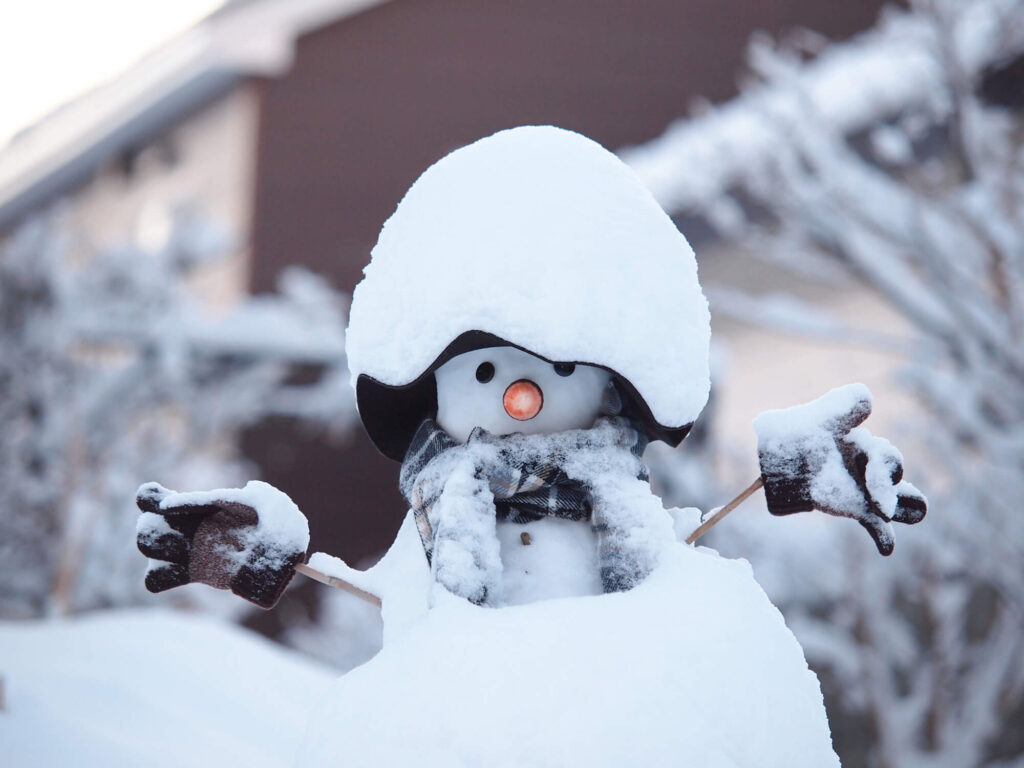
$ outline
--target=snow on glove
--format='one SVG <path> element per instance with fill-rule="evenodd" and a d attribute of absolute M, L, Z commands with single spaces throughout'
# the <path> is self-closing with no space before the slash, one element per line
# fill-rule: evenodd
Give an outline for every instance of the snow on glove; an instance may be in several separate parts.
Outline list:
<path fill-rule="evenodd" d="M 813 402 L 787 409 L 762 413 L 754 420 L 762 476 L 768 508 L 773 515 L 784 515 L 816 509 L 833 515 L 853 518 L 868 531 L 881 554 L 890 555 L 894 545 L 892 521 L 914 525 L 923 518 L 927 509 L 926 497 L 903 478 L 903 465 L 901 453 L 889 441 L 873 436 L 859 425 L 869 416 L 872 406 L 872 395 L 864 384 L 851 384 L 833 390 Z"/>
<path fill-rule="evenodd" d="M 251 481 L 244 488 L 178 493 L 154 483 L 143 484 L 137 491 L 136 504 L 142 512 L 137 523 L 137 546 L 150 561 L 145 580 L 147 590 L 156 593 L 192 582 L 199 582 L 221 589 L 227 589 L 265 609 L 275 605 L 294 574 L 295 565 L 304 561 L 309 539 L 307 520 L 287 495 L 266 483 Z"/>

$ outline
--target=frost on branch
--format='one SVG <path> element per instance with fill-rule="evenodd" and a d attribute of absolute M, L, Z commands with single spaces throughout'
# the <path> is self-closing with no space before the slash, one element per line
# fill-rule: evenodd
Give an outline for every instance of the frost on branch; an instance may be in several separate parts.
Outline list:
<path fill-rule="evenodd" d="M 927 500 L 913 485 L 903 479 L 903 461 L 900 452 L 885 439 L 874 437 L 860 425 L 871 412 L 872 396 L 863 384 L 852 384 L 831 391 L 816 401 L 787 409 L 762 413 L 753 421 L 758 437 L 758 452 L 768 509 L 774 515 L 784 515 L 816 509 L 833 515 L 854 519 L 868 531 L 881 554 L 890 555 L 895 544 L 891 522 L 917 523 L 925 516 Z"/>
<path fill-rule="evenodd" d="M 225 486 L 252 477 L 252 467 L 243 466 L 234 438 L 239 430 L 270 415 L 284 415 L 340 431 L 352 423 L 355 411 L 344 354 L 344 300 L 319 278 L 303 271 L 286 273 L 279 294 L 245 298 L 220 311 L 199 300 L 190 286 L 200 268 L 227 257 L 227 238 L 209 234 L 217 226 L 193 215 L 179 218 L 163 248 L 152 252 L 131 244 L 101 249 L 83 248 L 69 218 L 59 211 L 25 224 L 0 246 L 0 502 L 0 616 L 38 616 L 50 610 L 71 611 L 145 601 L 134 538 L 134 492 L 141 479 L 155 476 L 185 487 Z M 292 384 L 289 377 L 299 364 L 323 372 L 313 384 Z"/>
<path fill-rule="evenodd" d="M 933 510 L 927 523 L 903 538 L 892 559 L 867 558 L 832 525 L 827 547 L 800 547 L 737 533 L 722 548 L 749 557 L 796 632 L 824 683 L 836 742 L 846 764 L 873 766 L 942 766 L 1017 765 L 1024 754 L 1019 725 L 1024 706 L 1024 586 L 1020 566 L 1024 549 L 1024 471 L 1024 112 L 1024 3 L 1019 0 L 935 0 L 888 11 L 870 32 L 813 52 L 759 38 L 751 48 L 754 76 L 742 96 L 701 116 L 681 121 L 627 158 L 671 213 L 703 217 L 729 245 L 818 288 L 825 297 L 866 288 L 903 320 L 880 329 L 865 316 L 826 318 L 823 304 L 808 306 L 806 289 L 781 306 L 777 298 L 706 286 L 714 313 L 780 331 L 881 349 L 898 360 L 898 382 L 915 402 L 900 414 L 908 460 L 929 491 Z"/>

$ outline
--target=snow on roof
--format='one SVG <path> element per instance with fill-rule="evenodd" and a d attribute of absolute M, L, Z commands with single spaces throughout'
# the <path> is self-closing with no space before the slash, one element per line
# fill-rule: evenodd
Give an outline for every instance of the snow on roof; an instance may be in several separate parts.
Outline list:
<path fill-rule="evenodd" d="M 0 227 L 6 226 L 30 209 L 88 176 L 98 164 L 231 87 L 246 75 L 277 76 L 291 67 L 297 37 L 385 1 L 379 0 L 255 0 L 222 9 L 137 62 L 120 76 L 54 112 L 0 151 Z"/>
<path fill-rule="evenodd" d="M 798 68 L 795 76 L 768 87 L 754 89 L 702 115 L 673 122 L 661 136 L 641 146 L 623 148 L 618 155 L 631 166 L 665 209 L 674 213 L 704 210 L 753 168 L 768 161 L 780 139 L 778 116 L 812 112 L 844 134 L 852 134 L 935 96 L 944 77 L 934 50 L 941 45 L 933 27 L 920 16 L 889 10 L 875 28 L 844 43 L 830 45 L 817 57 Z M 978 0 L 965 9 L 963 21 L 957 25 L 955 43 L 971 77 L 1005 57 L 1024 50 L 1024 24 L 1012 24 L 1015 0 Z"/>

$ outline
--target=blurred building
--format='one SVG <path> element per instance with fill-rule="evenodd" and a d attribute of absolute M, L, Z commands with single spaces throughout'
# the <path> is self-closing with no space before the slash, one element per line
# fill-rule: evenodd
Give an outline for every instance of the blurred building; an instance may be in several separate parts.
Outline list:
<path fill-rule="evenodd" d="M 195 287 L 209 301 L 227 303 L 247 291 L 270 291 L 281 268 L 299 262 L 329 276 L 338 287 L 350 291 L 358 280 L 381 225 L 418 174 L 447 151 L 507 126 L 550 123 L 580 131 L 612 149 L 651 140 L 698 98 L 722 101 L 734 95 L 748 37 L 759 28 L 776 35 L 798 26 L 841 38 L 873 23 L 882 0 L 827 4 L 804 0 L 722 0 L 718 2 L 575 0 L 475 3 L 452 0 L 239 0 L 140 61 L 115 80 L 85 95 L 24 133 L 0 154 L 0 235 L 58 200 L 71 211 L 77 230 L 98 247 L 128 240 L 156 248 L 181 207 L 197 206 L 233 233 L 233 256 L 207 272 Z M 265 478 L 287 490 L 312 520 L 313 546 L 357 562 L 388 545 L 405 509 L 396 491 L 397 466 L 377 455 L 362 435 L 333 448 L 278 422 L 247 436 L 247 452 L 260 463 Z"/>

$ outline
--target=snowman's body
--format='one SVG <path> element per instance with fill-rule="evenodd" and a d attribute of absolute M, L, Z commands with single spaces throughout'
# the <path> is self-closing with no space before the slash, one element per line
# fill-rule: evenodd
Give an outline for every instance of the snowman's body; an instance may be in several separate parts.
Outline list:
<path fill-rule="evenodd" d="M 383 598 L 384 649 L 369 662 L 343 676 L 323 699 L 306 733 L 297 765 L 316 765 L 342 762 L 355 768 L 383 765 L 593 767 L 696 765 L 705 768 L 838 768 L 817 678 L 807 667 L 799 644 L 755 581 L 746 562 L 718 557 L 714 552 L 677 543 L 666 545 L 659 567 L 636 590 L 610 595 L 541 600 L 499 609 L 473 606 L 433 584 L 410 514 L 387 556 L 369 572 L 341 570 L 339 575 L 375 591 Z M 506 585 L 516 583 L 514 556 L 506 564 Z M 318 555 L 313 564 L 325 570 L 341 563 Z M 499 528 L 503 538 L 517 526 Z"/>
<path fill-rule="evenodd" d="M 599 574 L 596 537 L 588 523 L 550 518 L 545 518 L 528 523 L 499 522 L 497 528 L 503 566 L 502 601 L 505 605 L 520 605 L 546 599 L 601 594 L 602 586 Z"/>

